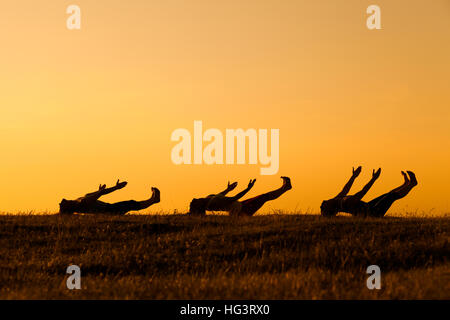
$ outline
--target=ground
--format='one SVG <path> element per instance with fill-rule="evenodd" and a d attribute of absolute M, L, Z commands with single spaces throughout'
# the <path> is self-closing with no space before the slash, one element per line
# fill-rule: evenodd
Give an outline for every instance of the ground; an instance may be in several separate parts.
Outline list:
<path fill-rule="evenodd" d="M 196 218 L 183 215 L 129 215 L 121 217 L 98 216 L 20 215 L 2 215 L 0 221 L 0 299 L 450 299 L 450 217 L 361 219 L 349 217 L 323 218 L 316 215 L 265 215 L 242 219 L 231 218 L 227 216 L 211 216 Z M 66 268 L 73 263 L 81 268 L 81 290 L 68 290 Z M 381 290 L 369 290 L 365 284 L 370 275 L 365 272 L 369 265 L 378 265 L 381 270 Z"/>

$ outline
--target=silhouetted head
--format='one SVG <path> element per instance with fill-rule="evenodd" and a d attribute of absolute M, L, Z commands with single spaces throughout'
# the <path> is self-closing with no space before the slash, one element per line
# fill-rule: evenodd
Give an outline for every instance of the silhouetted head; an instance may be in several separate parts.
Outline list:
<path fill-rule="evenodd" d="M 62 200 L 59 205 L 60 209 L 60 214 L 72 214 L 76 212 L 77 204 L 77 202 L 72 200 L 70 200 L 62 199 Z"/>
<path fill-rule="evenodd" d="M 210 199 L 202 198 L 198 199 L 194 198 L 191 202 L 190 205 L 190 209 L 189 214 L 192 215 L 205 215 L 206 213 L 206 208 L 208 203 Z"/>
<path fill-rule="evenodd" d="M 338 212 L 338 205 L 337 200 L 333 199 L 329 199 L 331 200 L 324 200 L 321 205 L 320 207 L 321 211 L 321 215 L 327 217 L 335 216 Z"/>

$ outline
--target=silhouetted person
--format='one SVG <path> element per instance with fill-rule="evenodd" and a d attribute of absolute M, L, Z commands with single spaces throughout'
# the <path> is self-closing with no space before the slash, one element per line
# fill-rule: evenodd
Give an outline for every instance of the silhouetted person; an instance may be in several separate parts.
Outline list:
<path fill-rule="evenodd" d="M 123 188 L 127 185 L 127 182 L 119 182 L 119 179 L 115 186 L 110 188 L 106 188 L 106 185 L 100 185 L 99 190 L 88 194 L 75 200 L 69 200 L 63 199 L 59 205 L 60 207 L 60 214 L 87 213 L 102 213 L 118 215 L 123 215 L 130 211 L 135 211 L 145 209 L 156 203 L 160 202 L 160 192 L 157 188 L 151 187 L 152 195 L 150 199 L 142 201 L 135 201 L 133 200 L 114 203 L 107 203 L 97 200 L 102 196 Z"/>
<path fill-rule="evenodd" d="M 374 199 L 369 202 L 365 202 L 361 200 L 369 190 L 380 175 L 382 169 L 374 170 L 371 180 L 366 184 L 362 190 L 355 194 L 348 196 L 348 194 L 355 179 L 357 178 L 361 171 L 361 167 L 358 167 L 355 171 L 353 168 L 353 173 L 350 179 L 339 194 L 333 199 L 323 201 L 321 205 L 321 214 L 328 217 L 337 215 L 340 212 L 344 212 L 349 213 L 355 216 L 369 217 L 383 217 L 391 206 L 395 201 L 404 197 L 418 184 L 414 173 L 410 171 L 405 172 L 401 172 L 404 178 L 404 183 L 399 187 L 394 189 L 389 192 Z"/>
<path fill-rule="evenodd" d="M 237 187 L 237 182 L 230 184 L 230 182 L 225 190 L 217 194 L 213 194 L 209 195 L 205 198 L 193 199 L 190 204 L 190 215 L 205 215 L 207 211 L 227 211 L 232 216 L 252 216 L 268 201 L 276 199 L 284 193 L 292 188 L 290 178 L 286 177 L 281 177 L 283 180 L 283 184 L 280 188 L 244 201 L 237 201 L 241 198 L 252 188 L 256 180 L 256 179 L 250 181 L 247 188 L 233 197 L 226 197 L 227 193 L 233 190 Z"/>

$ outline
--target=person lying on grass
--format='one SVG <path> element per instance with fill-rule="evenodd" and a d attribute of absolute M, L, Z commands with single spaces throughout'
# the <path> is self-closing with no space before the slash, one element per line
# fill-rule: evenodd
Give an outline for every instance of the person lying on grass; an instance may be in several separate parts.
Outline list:
<path fill-rule="evenodd" d="M 226 197 L 226 194 L 233 190 L 237 187 L 237 182 L 231 183 L 228 182 L 227 188 L 223 191 L 217 194 L 211 194 L 204 198 L 195 198 L 191 201 L 189 214 L 202 216 L 206 215 L 206 211 L 227 211 L 230 216 L 252 216 L 268 201 L 276 199 L 289 190 L 292 189 L 290 178 L 286 177 L 281 177 L 283 180 L 283 184 L 279 189 L 242 201 L 237 201 L 241 198 L 252 188 L 256 180 L 257 179 L 250 180 L 248 187 L 233 197 Z"/>
<path fill-rule="evenodd" d="M 157 188 L 151 187 L 152 195 L 148 200 L 138 201 L 131 200 L 114 203 L 108 203 L 97 200 L 102 196 L 123 188 L 127 185 L 127 182 L 120 182 L 118 179 L 115 186 L 108 188 L 104 185 L 100 185 L 98 191 L 86 194 L 86 195 L 75 200 L 69 200 L 63 199 L 59 205 L 60 207 L 60 214 L 87 213 L 102 213 L 116 215 L 123 215 L 130 211 L 135 211 L 145 209 L 156 203 L 160 203 L 160 192 Z"/>
<path fill-rule="evenodd" d="M 362 190 L 353 195 L 347 195 L 350 190 L 354 180 L 358 177 L 361 172 L 361 165 L 356 170 L 353 168 L 352 176 L 343 189 L 337 196 L 329 200 L 323 201 L 321 205 L 321 215 L 327 217 L 335 216 L 340 212 L 350 213 L 354 216 L 371 217 L 383 217 L 394 202 L 406 196 L 418 183 L 415 175 L 412 171 L 401 172 L 404 178 L 404 183 L 399 187 L 368 202 L 361 201 L 362 199 L 379 177 L 381 173 L 381 169 L 373 170 L 372 178 L 363 188 Z"/>

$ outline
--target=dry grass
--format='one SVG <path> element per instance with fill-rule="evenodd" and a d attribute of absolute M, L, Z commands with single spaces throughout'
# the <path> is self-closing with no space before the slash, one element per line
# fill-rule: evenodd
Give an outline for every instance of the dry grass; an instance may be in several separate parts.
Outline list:
<path fill-rule="evenodd" d="M 258 216 L 248 219 L 235 219 L 224 216 L 209 216 L 205 218 L 194 218 L 182 215 L 132 215 L 121 217 L 95 216 L 22 216 L 2 215 L 0 219 L 0 299 L 69 299 L 73 298 L 92 299 L 172 299 L 450 299 L 450 220 L 448 216 L 429 218 L 408 218 L 360 219 L 344 217 L 326 219 L 313 215 L 272 215 Z M 80 265 L 82 273 L 82 290 L 67 290 L 65 269 L 72 264 Z M 366 267 L 373 264 L 379 265 L 382 271 L 382 290 L 368 290 L 366 286 Z"/>

